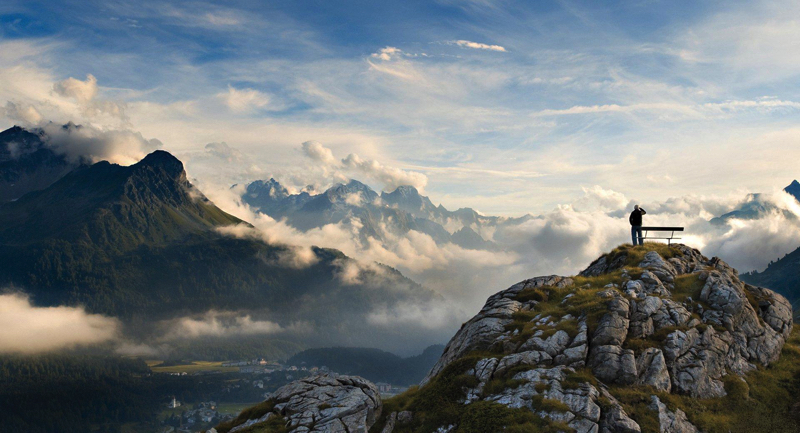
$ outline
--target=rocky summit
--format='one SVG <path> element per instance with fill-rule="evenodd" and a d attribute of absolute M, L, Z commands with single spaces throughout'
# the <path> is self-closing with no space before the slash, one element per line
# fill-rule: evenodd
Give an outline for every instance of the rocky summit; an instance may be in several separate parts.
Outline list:
<path fill-rule="evenodd" d="M 331 374 L 320 374 L 293 382 L 280 388 L 270 395 L 264 403 L 242 412 L 238 418 L 212 429 L 208 433 L 224 433 L 264 431 L 277 431 L 297 433 L 316 432 L 347 433 L 366 433 L 375 420 L 381 409 L 381 398 L 376 386 L 360 377 Z"/>
<path fill-rule="evenodd" d="M 490 297 L 480 312 L 460 328 L 421 385 L 374 408 L 380 415 L 374 425 L 367 423 L 359 426 L 383 433 L 420 432 L 522 432 L 527 431 L 572 432 L 670 432 L 726 431 L 739 422 L 738 416 L 758 406 L 762 387 L 800 379 L 794 372 L 769 376 L 766 367 L 777 362 L 792 330 L 792 307 L 785 298 L 771 291 L 741 282 L 736 271 L 718 258 L 706 258 L 697 250 L 681 245 L 648 244 L 642 247 L 622 246 L 598 259 L 576 277 L 547 276 L 528 279 Z M 793 344 L 782 363 L 794 364 L 800 351 Z M 794 399 L 796 393 L 784 387 L 780 392 Z"/>

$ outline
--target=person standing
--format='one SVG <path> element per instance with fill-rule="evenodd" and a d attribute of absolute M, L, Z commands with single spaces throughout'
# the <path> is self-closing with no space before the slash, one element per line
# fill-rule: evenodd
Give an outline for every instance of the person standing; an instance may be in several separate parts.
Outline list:
<path fill-rule="evenodd" d="M 629 221 L 631 225 L 631 230 L 632 242 L 635 247 L 638 239 L 638 245 L 643 245 L 642 222 L 642 216 L 647 212 L 637 204 L 634 208 L 629 217 Z"/>

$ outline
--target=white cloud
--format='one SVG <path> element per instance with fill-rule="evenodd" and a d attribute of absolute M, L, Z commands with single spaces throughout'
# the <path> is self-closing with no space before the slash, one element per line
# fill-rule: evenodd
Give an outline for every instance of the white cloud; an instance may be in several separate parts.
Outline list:
<path fill-rule="evenodd" d="M 29 104 L 11 102 L 13 101 L 7 101 L 4 111 L 2 115 L 14 121 L 19 121 L 26 125 L 35 125 L 41 122 L 43 118 L 36 108 Z"/>
<path fill-rule="evenodd" d="M 492 45 L 483 43 L 479 43 L 465 40 L 457 40 L 455 41 L 450 41 L 449 43 L 462 47 L 467 48 L 485 50 L 495 51 L 502 52 L 508 51 L 503 47 L 499 45 Z"/>
<path fill-rule="evenodd" d="M 384 185 L 384 188 L 391 190 L 395 189 L 399 186 L 406 185 L 412 186 L 421 191 L 424 189 L 428 181 L 427 177 L 423 174 L 384 165 L 375 160 L 365 160 L 355 154 L 350 154 L 341 161 L 345 168 L 361 174 Z"/>
<path fill-rule="evenodd" d="M 100 315 L 87 313 L 84 309 L 76 307 L 35 307 L 26 296 L 19 294 L 1 294 L 0 299 L 0 353 L 36 353 L 89 345 L 110 341 L 118 335 L 120 323 L 115 319 Z"/>
<path fill-rule="evenodd" d="M 271 101 L 269 96 L 254 89 L 237 89 L 229 85 L 227 92 L 218 93 L 217 96 L 230 110 L 236 113 L 241 113 L 250 111 L 255 109 L 267 107 Z"/>
<path fill-rule="evenodd" d="M 338 162 L 329 148 L 327 148 L 317 141 L 307 141 L 302 144 L 302 148 L 305 155 L 314 161 L 318 162 L 324 166 L 334 166 L 338 165 Z"/>
<path fill-rule="evenodd" d="M 371 54 L 371 57 L 382 60 L 387 61 L 391 60 L 394 58 L 403 54 L 403 51 L 395 47 L 388 46 L 379 50 L 378 52 Z"/>
<path fill-rule="evenodd" d="M 274 322 L 266 320 L 255 320 L 249 315 L 243 315 L 233 312 L 215 311 L 211 310 L 201 316 L 193 317 L 185 317 L 173 320 L 162 325 L 170 330 L 163 337 L 164 341 L 210 337 L 225 337 L 241 335 L 265 335 L 274 334 L 282 331 L 281 326 Z"/>
<path fill-rule="evenodd" d="M 146 140 L 140 133 L 123 130 L 113 130 L 105 131 L 89 126 L 78 126 L 71 124 L 63 126 L 50 123 L 42 127 L 46 134 L 45 139 L 46 144 L 51 147 L 58 153 L 64 154 L 73 161 L 85 159 L 94 163 L 103 160 L 123 165 L 130 165 L 139 161 L 148 153 L 162 147 L 161 142 L 155 139 Z"/>
<path fill-rule="evenodd" d="M 86 104 L 92 101 L 98 93 L 97 79 L 92 75 L 88 73 L 86 80 L 82 81 L 71 77 L 56 83 L 53 88 L 56 93 L 65 97 L 73 98 L 81 103 Z"/>
<path fill-rule="evenodd" d="M 340 161 L 334 156 L 332 150 L 316 141 L 309 141 L 302 144 L 303 154 L 314 163 L 314 168 L 321 170 L 322 177 L 328 181 L 340 182 L 347 180 L 349 176 L 361 177 L 380 184 L 387 190 L 393 190 L 402 185 L 412 186 L 423 192 L 428 180 L 427 176 L 418 172 L 405 170 L 395 167 L 386 165 L 374 159 L 365 159 L 356 154 L 352 153 Z M 304 182 L 311 180 L 306 178 Z M 350 198 L 354 201 L 358 198 Z"/>

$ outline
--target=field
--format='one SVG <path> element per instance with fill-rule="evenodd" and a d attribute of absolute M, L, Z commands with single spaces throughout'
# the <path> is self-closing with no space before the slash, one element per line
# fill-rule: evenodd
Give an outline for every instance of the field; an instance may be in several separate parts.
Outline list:
<path fill-rule="evenodd" d="M 147 364 L 154 373 L 180 373 L 185 372 L 189 374 L 197 372 L 207 371 L 230 372 L 237 372 L 240 367 L 223 367 L 221 362 L 194 361 L 189 364 L 178 365 L 160 366 L 164 362 L 160 360 L 147 360 Z"/>
<path fill-rule="evenodd" d="M 217 410 L 221 414 L 227 414 L 238 415 L 243 410 L 261 402 L 250 402 L 248 403 L 218 403 Z M 158 418 L 160 420 L 164 420 L 168 418 L 173 414 L 180 416 L 183 411 L 191 410 L 194 405 L 192 402 L 175 408 L 166 408 L 162 410 Z"/>

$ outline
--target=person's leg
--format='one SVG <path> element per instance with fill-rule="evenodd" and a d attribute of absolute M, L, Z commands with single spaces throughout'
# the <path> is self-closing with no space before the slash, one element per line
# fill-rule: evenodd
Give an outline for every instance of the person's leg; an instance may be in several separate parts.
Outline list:
<path fill-rule="evenodd" d="M 637 244 L 637 236 L 636 227 L 632 225 L 631 230 L 632 242 L 633 246 L 636 246 Z"/>
<path fill-rule="evenodd" d="M 639 245 L 643 245 L 643 232 L 641 226 L 637 226 L 637 232 L 639 240 Z"/>

